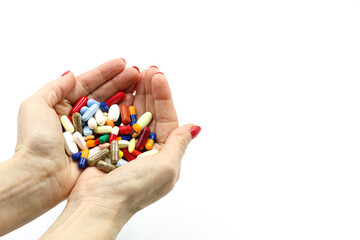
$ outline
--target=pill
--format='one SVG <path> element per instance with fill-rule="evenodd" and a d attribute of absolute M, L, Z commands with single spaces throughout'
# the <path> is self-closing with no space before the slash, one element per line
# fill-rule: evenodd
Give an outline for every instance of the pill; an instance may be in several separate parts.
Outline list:
<path fill-rule="evenodd" d="M 120 159 L 117 163 L 116 165 L 119 167 L 124 165 L 124 164 L 128 163 L 126 160 L 122 159 Z"/>
<path fill-rule="evenodd" d="M 77 153 L 79 151 L 77 146 L 73 138 L 73 135 L 69 132 L 66 131 L 62 134 L 64 135 L 65 143 L 65 149 L 68 155 L 71 156 L 73 155 L 71 154 Z"/>
<path fill-rule="evenodd" d="M 107 125 L 103 125 L 105 126 L 99 126 L 94 129 L 94 132 L 97 134 L 104 134 L 111 133 L 112 131 L 112 127 Z"/>
<path fill-rule="evenodd" d="M 98 109 L 95 114 L 95 117 L 94 117 L 98 125 L 101 126 L 105 124 L 105 119 L 103 113 L 100 109 Z"/>
<path fill-rule="evenodd" d="M 82 133 L 82 125 L 81 114 L 79 112 L 75 112 L 72 116 L 73 120 L 74 131 L 81 133 Z"/>
<path fill-rule="evenodd" d="M 102 160 L 108 157 L 110 152 L 109 149 L 104 149 L 98 152 L 88 159 L 87 164 L 90 166 L 94 166 L 96 165 L 98 161 Z"/>
<path fill-rule="evenodd" d="M 95 136 L 94 135 L 90 135 L 88 136 L 87 136 L 83 139 L 86 141 L 90 140 L 94 140 L 95 138 Z"/>
<path fill-rule="evenodd" d="M 82 116 L 82 121 L 86 122 L 87 121 L 94 115 L 99 107 L 97 104 L 93 104 L 90 108 L 89 106 L 89 110 L 88 108 L 87 110 Z"/>
<path fill-rule="evenodd" d="M 151 132 L 150 128 L 146 127 L 141 131 L 141 132 L 139 136 L 138 140 L 135 147 L 137 150 L 142 151 L 144 148 L 147 141 L 149 137 Z"/>
<path fill-rule="evenodd" d="M 106 149 L 108 149 L 110 147 L 110 143 L 107 142 L 107 143 L 100 144 L 99 147 L 101 150 Z"/>
<path fill-rule="evenodd" d="M 70 116 L 71 115 L 76 112 L 79 112 L 81 108 L 87 104 L 88 98 L 84 96 L 82 97 L 77 101 L 73 107 L 70 112 Z"/>
<path fill-rule="evenodd" d="M 89 99 L 87 103 L 87 105 L 89 108 L 93 105 L 95 104 L 99 106 L 100 108 L 100 103 L 97 101 L 93 99 Z"/>
<path fill-rule="evenodd" d="M 143 153 L 139 151 L 135 149 L 134 149 L 131 154 L 136 157 L 141 154 Z"/>
<path fill-rule="evenodd" d="M 129 143 L 128 148 L 129 153 L 132 153 L 135 148 L 136 140 L 135 138 L 132 138 Z"/>
<path fill-rule="evenodd" d="M 127 148 L 128 148 L 129 142 L 130 141 L 124 140 L 120 140 L 119 142 L 118 140 L 119 146 L 120 149 Z"/>
<path fill-rule="evenodd" d="M 135 138 L 139 136 L 140 134 L 140 132 L 133 131 L 131 135 L 131 137 Z"/>
<path fill-rule="evenodd" d="M 118 127 L 119 129 L 118 134 L 121 135 L 127 135 L 131 134 L 132 130 L 132 127 L 130 126 L 122 126 Z"/>
<path fill-rule="evenodd" d="M 86 106 L 82 107 L 80 110 L 80 114 L 83 115 L 88 109 L 88 107 Z"/>
<path fill-rule="evenodd" d="M 84 169 L 86 167 L 88 156 L 89 158 L 89 151 L 90 150 L 86 149 L 82 151 L 82 154 L 80 158 L 78 163 L 78 167 L 81 169 Z"/>
<path fill-rule="evenodd" d="M 60 119 L 61 123 L 65 130 L 66 131 L 70 133 L 73 133 L 74 131 L 74 127 L 70 120 L 69 119 L 66 115 L 64 115 L 60 117 Z"/>
<path fill-rule="evenodd" d="M 111 106 L 111 105 L 120 103 L 121 101 L 125 99 L 125 93 L 121 91 L 117 93 L 111 97 L 107 100 L 105 102 L 107 106 Z"/>
<path fill-rule="evenodd" d="M 63 126 L 61 125 L 62 129 L 62 132 L 65 132 L 65 130 Z"/>
<path fill-rule="evenodd" d="M 98 138 L 100 144 L 101 144 L 105 143 L 109 141 L 110 134 L 105 134 Z"/>
<path fill-rule="evenodd" d="M 117 168 L 113 165 L 109 163 L 104 162 L 106 161 L 99 160 L 101 161 L 98 161 L 96 165 L 98 169 L 99 169 L 107 173 L 112 171 L 113 170 Z"/>
<path fill-rule="evenodd" d="M 81 133 L 77 132 L 74 132 L 73 135 L 74 140 L 77 145 L 78 146 L 80 150 L 88 149 L 86 141 L 85 142 L 84 138 Z"/>
<path fill-rule="evenodd" d="M 131 161 L 135 159 L 137 159 L 130 153 L 129 152 L 127 148 L 123 148 L 125 149 L 122 149 L 123 155 L 124 153 L 123 157 L 128 161 Z"/>
<path fill-rule="evenodd" d="M 83 129 L 83 135 L 86 136 L 84 137 L 89 136 L 93 134 L 93 132 L 88 126 L 84 126 Z"/>
<path fill-rule="evenodd" d="M 88 120 L 87 124 L 89 128 L 93 130 L 98 126 L 96 121 L 94 117 L 92 117 Z"/>
<path fill-rule="evenodd" d="M 130 126 L 134 126 L 132 125 L 135 124 L 137 121 L 136 110 L 134 106 L 130 106 L 129 108 L 130 116 Z"/>
<path fill-rule="evenodd" d="M 120 113 L 120 109 L 118 105 L 116 104 L 112 105 L 111 105 L 109 109 L 108 115 L 108 119 L 109 119 L 114 122 L 115 122 L 119 119 Z"/>
<path fill-rule="evenodd" d="M 101 151 L 99 147 L 97 147 L 99 146 L 95 147 L 89 150 L 89 158 L 90 158 L 96 154 L 97 153 Z"/>
<path fill-rule="evenodd" d="M 109 110 L 109 109 L 108 105 L 104 102 L 103 102 L 101 103 L 100 104 L 100 108 L 102 112 L 108 112 Z"/>
<path fill-rule="evenodd" d="M 72 158 L 74 161 L 78 161 L 80 158 L 82 153 L 81 152 L 77 152 L 77 153 L 72 154 Z"/>
<path fill-rule="evenodd" d="M 116 164 L 119 159 L 119 145 L 118 141 L 115 140 L 110 143 L 110 156 L 111 162 L 112 164 Z"/>
<path fill-rule="evenodd" d="M 156 154 L 158 154 L 158 150 L 153 149 L 153 150 L 148 151 L 144 152 L 141 154 L 136 157 L 139 158 L 147 156 L 152 156 Z"/>
<path fill-rule="evenodd" d="M 89 149 L 90 148 L 97 146 L 96 141 L 97 140 L 90 140 L 86 141 L 86 145 Z"/>
<path fill-rule="evenodd" d="M 133 138 L 129 135 L 121 135 L 122 140 L 126 140 L 129 141 Z"/>
<path fill-rule="evenodd" d="M 139 132 L 144 128 L 148 126 L 148 125 L 151 121 L 152 120 L 152 116 L 151 112 L 145 112 L 132 127 L 135 130 L 133 131 Z"/>
<path fill-rule="evenodd" d="M 123 157 L 123 153 L 119 148 L 119 159 Z"/>
<path fill-rule="evenodd" d="M 150 150 L 152 149 L 156 138 L 156 134 L 153 132 L 151 132 L 147 141 L 145 147 L 146 150 Z"/>
<path fill-rule="evenodd" d="M 108 114 L 107 113 L 103 113 L 104 119 L 106 124 L 106 120 L 108 120 Z"/>
<path fill-rule="evenodd" d="M 110 135 L 109 141 L 110 143 L 114 140 L 116 140 L 119 130 L 119 127 L 115 126 L 115 128 L 114 126 Z"/>
<path fill-rule="evenodd" d="M 130 115 L 129 108 L 125 105 L 121 105 L 120 108 L 121 120 L 124 125 L 126 125 L 130 124 L 131 120 L 130 122 Z"/>
<path fill-rule="evenodd" d="M 118 141 L 122 140 L 121 136 L 119 136 L 115 139 Z"/>
<path fill-rule="evenodd" d="M 114 127 L 115 126 L 113 121 L 109 120 L 111 119 L 106 119 L 105 124 L 109 126 Z"/>

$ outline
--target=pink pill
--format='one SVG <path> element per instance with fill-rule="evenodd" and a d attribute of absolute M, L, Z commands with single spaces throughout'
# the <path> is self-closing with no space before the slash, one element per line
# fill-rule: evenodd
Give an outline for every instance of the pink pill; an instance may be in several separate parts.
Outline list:
<path fill-rule="evenodd" d="M 102 143 L 104 144 L 100 144 L 99 147 L 101 150 L 106 149 L 108 149 L 110 147 L 110 143 Z"/>

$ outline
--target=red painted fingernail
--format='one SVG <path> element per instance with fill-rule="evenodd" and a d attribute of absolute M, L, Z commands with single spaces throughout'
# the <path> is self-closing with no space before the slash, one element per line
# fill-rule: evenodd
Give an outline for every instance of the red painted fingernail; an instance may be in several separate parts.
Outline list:
<path fill-rule="evenodd" d="M 125 63 L 126 65 L 126 63 L 125 59 L 121 58 Z"/>
<path fill-rule="evenodd" d="M 201 129 L 201 127 L 199 126 L 195 126 L 191 128 L 190 132 L 192 136 L 192 140 L 193 139 L 200 133 Z"/>
<path fill-rule="evenodd" d="M 164 75 L 165 74 L 161 72 L 158 72 L 154 74 L 160 74 Z"/>
<path fill-rule="evenodd" d="M 132 67 L 135 68 L 140 74 L 140 71 L 138 67 L 134 66 Z"/>
<path fill-rule="evenodd" d="M 150 66 L 150 68 L 153 67 L 159 69 L 157 66 Z"/>
<path fill-rule="evenodd" d="M 67 71 L 60 76 L 62 77 L 69 73 L 70 71 L 71 70 Z"/>

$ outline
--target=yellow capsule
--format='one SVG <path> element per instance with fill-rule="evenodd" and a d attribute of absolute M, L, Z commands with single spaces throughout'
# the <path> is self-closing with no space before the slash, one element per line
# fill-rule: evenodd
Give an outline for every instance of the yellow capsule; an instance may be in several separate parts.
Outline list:
<path fill-rule="evenodd" d="M 94 133 L 99 134 L 104 134 L 111 133 L 112 131 L 112 127 L 107 125 L 103 125 L 105 126 L 98 126 L 94 129 Z"/>
<path fill-rule="evenodd" d="M 62 125 L 67 132 L 72 133 L 73 133 L 75 129 L 74 128 L 74 127 L 69 118 L 65 115 L 64 115 L 60 117 L 60 122 L 61 120 Z"/>
<path fill-rule="evenodd" d="M 124 155 L 122 151 L 120 149 L 119 152 L 119 158 L 120 160 L 123 156 Z"/>
<path fill-rule="evenodd" d="M 87 159 L 89 156 L 89 150 L 87 149 L 82 150 L 84 151 L 80 151 L 82 152 L 81 157 L 83 157 Z"/>
<path fill-rule="evenodd" d="M 134 125 L 132 127 L 134 131 L 139 132 L 149 124 L 152 119 L 152 113 L 150 112 L 146 112 L 138 119 L 137 123 L 133 124 Z"/>

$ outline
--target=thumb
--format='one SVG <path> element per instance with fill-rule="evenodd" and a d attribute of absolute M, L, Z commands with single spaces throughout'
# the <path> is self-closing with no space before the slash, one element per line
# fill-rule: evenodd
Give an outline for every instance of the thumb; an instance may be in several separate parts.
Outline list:
<path fill-rule="evenodd" d="M 169 156 L 176 161 L 180 162 L 184 154 L 187 147 L 191 141 L 193 139 L 200 133 L 201 129 L 201 127 L 193 124 L 188 124 L 177 128 L 171 132 L 165 143 L 165 144 L 161 150 L 161 154 L 163 154 L 167 156 Z"/>
<path fill-rule="evenodd" d="M 47 104 L 51 107 L 53 107 L 58 103 L 64 99 L 65 99 L 72 89 L 75 84 L 76 79 L 73 73 L 69 71 L 61 76 L 61 77 L 51 82 L 46 85 L 41 89 L 40 89 L 36 95 L 37 95 L 44 99 Z"/>

